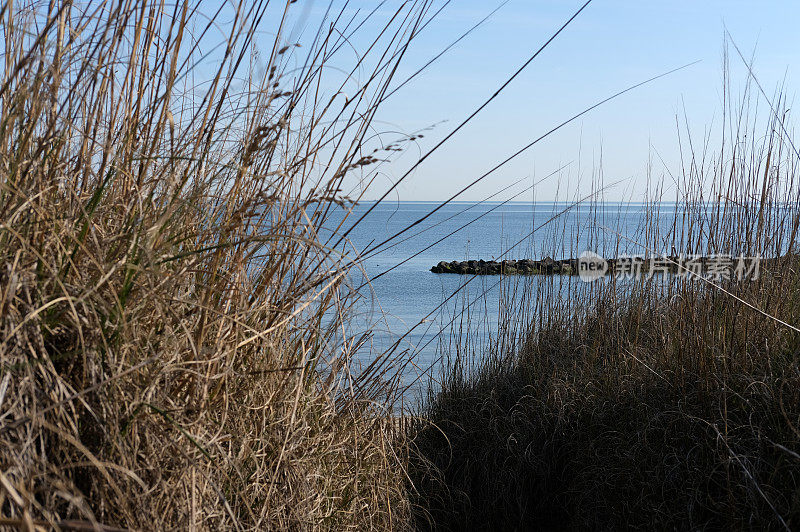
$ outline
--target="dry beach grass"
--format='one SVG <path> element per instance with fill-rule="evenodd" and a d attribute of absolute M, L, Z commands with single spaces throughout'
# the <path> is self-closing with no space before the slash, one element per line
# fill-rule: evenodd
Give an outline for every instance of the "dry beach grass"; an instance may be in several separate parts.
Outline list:
<path fill-rule="evenodd" d="M 288 61 L 295 47 L 285 29 L 287 8 L 262 2 L 217 5 L 139 1 L 112 3 L 4 3 L 0 15 L 5 41 L 0 97 L 0 510 L 2 523 L 27 529 L 113 526 L 136 529 L 387 528 L 404 524 L 409 508 L 404 492 L 402 447 L 383 407 L 395 380 L 379 355 L 366 376 L 351 373 L 350 357 L 360 338 L 341 338 L 340 327 L 352 297 L 343 284 L 353 260 L 325 246 L 317 231 L 331 211 L 348 205 L 340 187 L 344 176 L 376 161 L 361 148 L 373 114 L 427 6 L 412 2 L 402 4 L 375 35 L 358 35 L 370 45 L 369 53 L 340 60 L 358 74 L 358 90 L 348 97 L 339 92 L 320 100 L 320 87 L 341 82 L 324 77 L 360 27 L 335 12 L 304 45 L 306 62 Z M 268 30 L 274 37 L 270 48 L 257 48 L 254 39 Z"/>

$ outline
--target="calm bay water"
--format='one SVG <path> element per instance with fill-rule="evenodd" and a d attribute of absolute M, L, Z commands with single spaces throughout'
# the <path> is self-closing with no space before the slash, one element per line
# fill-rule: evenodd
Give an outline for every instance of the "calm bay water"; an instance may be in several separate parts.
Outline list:
<path fill-rule="evenodd" d="M 372 283 L 361 287 L 362 299 L 357 306 L 357 314 L 351 324 L 353 331 L 372 330 L 371 339 L 359 352 L 364 362 L 401 339 L 400 348 L 415 354 L 413 369 L 408 369 L 410 380 L 437 361 L 441 354 L 440 341 L 449 339 L 451 323 L 463 309 L 464 302 L 475 303 L 469 308 L 472 320 L 491 327 L 497 324 L 502 283 L 538 283 L 542 278 L 535 276 L 520 277 L 478 276 L 461 289 L 471 276 L 431 273 L 429 269 L 440 261 L 476 259 L 492 260 L 552 257 L 556 259 L 576 257 L 584 250 L 591 249 L 605 256 L 613 256 L 620 252 L 643 253 L 642 249 L 623 241 L 617 249 L 619 239 L 614 232 L 597 228 L 601 224 L 629 237 L 638 234 L 645 219 L 656 219 L 663 230 L 672 224 L 675 205 L 661 205 L 658 217 L 646 216 L 644 204 L 610 203 L 575 206 L 565 203 L 449 203 L 416 226 L 412 225 L 437 207 L 438 203 L 420 202 L 391 202 L 379 205 L 348 234 L 347 250 L 352 255 L 368 250 L 410 227 L 407 231 L 363 256 L 364 276 L 355 271 L 350 280 L 355 287 L 361 285 L 367 277 Z M 355 206 L 343 226 L 345 231 L 374 204 L 364 203 Z M 330 220 L 331 228 L 339 223 L 344 215 L 340 210 Z M 576 276 L 564 277 L 563 283 L 582 283 Z"/>

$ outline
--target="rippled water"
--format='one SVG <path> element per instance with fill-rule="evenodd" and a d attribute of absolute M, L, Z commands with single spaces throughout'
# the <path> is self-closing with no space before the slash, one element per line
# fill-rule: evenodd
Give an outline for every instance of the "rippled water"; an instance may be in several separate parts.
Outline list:
<path fill-rule="evenodd" d="M 542 282 L 538 276 L 506 278 L 503 282 L 499 276 L 469 276 L 430 273 L 430 268 L 441 260 L 542 258 L 548 256 L 558 259 L 576 256 L 588 248 L 608 257 L 621 252 L 642 253 L 642 249 L 624 241 L 620 244 L 616 233 L 632 236 L 639 233 L 644 219 L 656 220 L 662 229 L 672 224 L 674 205 L 661 205 L 658 216 L 646 216 L 643 204 L 617 203 L 574 206 L 563 203 L 458 203 L 448 204 L 417 225 L 412 225 L 439 205 L 426 202 L 395 202 L 377 205 L 359 225 L 352 224 L 374 204 L 365 203 L 355 206 L 339 232 L 350 229 L 347 248 L 352 255 L 372 248 L 408 228 L 412 228 L 362 257 L 365 273 L 372 283 L 361 288 L 364 297 L 358 306 L 358 315 L 351 325 L 354 329 L 373 330 L 370 342 L 361 349 L 364 364 L 374 353 L 382 351 L 402 337 L 401 348 L 415 354 L 415 366 L 407 369 L 410 380 L 435 362 L 441 354 L 439 340 L 449 338 L 451 323 L 461 312 L 465 303 L 475 303 L 469 308 L 472 320 L 490 326 L 497 324 L 502 284 Z M 342 210 L 329 219 L 330 227 L 338 225 L 344 215 Z M 365 280 L 355 272 L 351 279 L 352 285 L 359 286 Z M 564 277 L 563 284 L 582 282 L 576 277 Z"/>

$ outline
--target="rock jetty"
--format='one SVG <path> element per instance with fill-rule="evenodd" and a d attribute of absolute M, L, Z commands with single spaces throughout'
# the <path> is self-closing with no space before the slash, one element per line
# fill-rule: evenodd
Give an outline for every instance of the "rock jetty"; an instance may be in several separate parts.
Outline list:
<path fill-rule="evenodd" d="M 443 261 L 432 267 L 430 271 L 434 273 L 447 273 L 485 275 L 513 275 L 560 274 L 569 275 L 578 273 L 578 259 L 569 259 L 557 260 L 547 257 L 541 260 L 524 259 L 520 260 L 487 261 L 481 260 L 455 261 L 449 262 Z"/>
<path fill-rule="evenodd" d="M 723 273 L 725 278 L 732 278 L 743 270 L 746 275 L 761 272 L 775 275 L 783 271 L 795 272 L 794 266 L 800 261 L 800 255 L 788 254 L 783 256 L 770 258 L 750 257 L 739 258 L 729 255 L 707 255 L 653 257 L 651 260 L 630 256 L 604 259 L 597 257 L 605 263 L 604 274 L 611 274 L 619 270 L 643 273 L 648 273 L 652 268 L 654 273 L 681 273 L 692 271 L 702 276 Z M 547 257 L 541 260 L 526 259 L 494 261 L 476 260 L 440 262 L 429 270 L 437 274 L 449 273 L 465 275 L 533 275 L 550 274 L 573 275 L 579 274 L 579 260 L 575 258 L 557 260 Z"/>

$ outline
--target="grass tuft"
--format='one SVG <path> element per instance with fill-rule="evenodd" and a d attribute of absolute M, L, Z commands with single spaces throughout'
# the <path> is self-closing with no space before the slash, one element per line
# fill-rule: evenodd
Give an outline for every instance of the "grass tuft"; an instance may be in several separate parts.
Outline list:
<path fill-rule="evenodd" d="M 387 373 L 365 385 L 350 366 L 352 340 L 338 334 L 354 295 L 343 283 L 354 262 L 327 247 L 318 235 L 331 212 L 352 204 L 341 189 L 344 177 L 355 172 L 370 180 L 362 152 L 370 121 L 423 12 L 416 2 L 403 3 L 384 25 L 350 23 L 348 12 L 330 14 L 299 48 L 289 40 L 293 8 L 261 1 L 221 7 L 203 2 L 162 3 L 143 0 L 124 3 L 26 2 L 3 5 L 0 16 L 6 40 L 0 96 L 0 512 L 4 524 L 50 527 L 101 526 L 140 529 L 190 529 L 381 528 L 403 523 L 408 514 L 398 433 L 384 413 L 397 378 Z M 342 55 L 349 38 L 372 44 L 356 60 Z M 344 82 L 328 73 L 352 68 Z M 348 83 L 351 99 L 341 98 L 341 83 Z"/>

